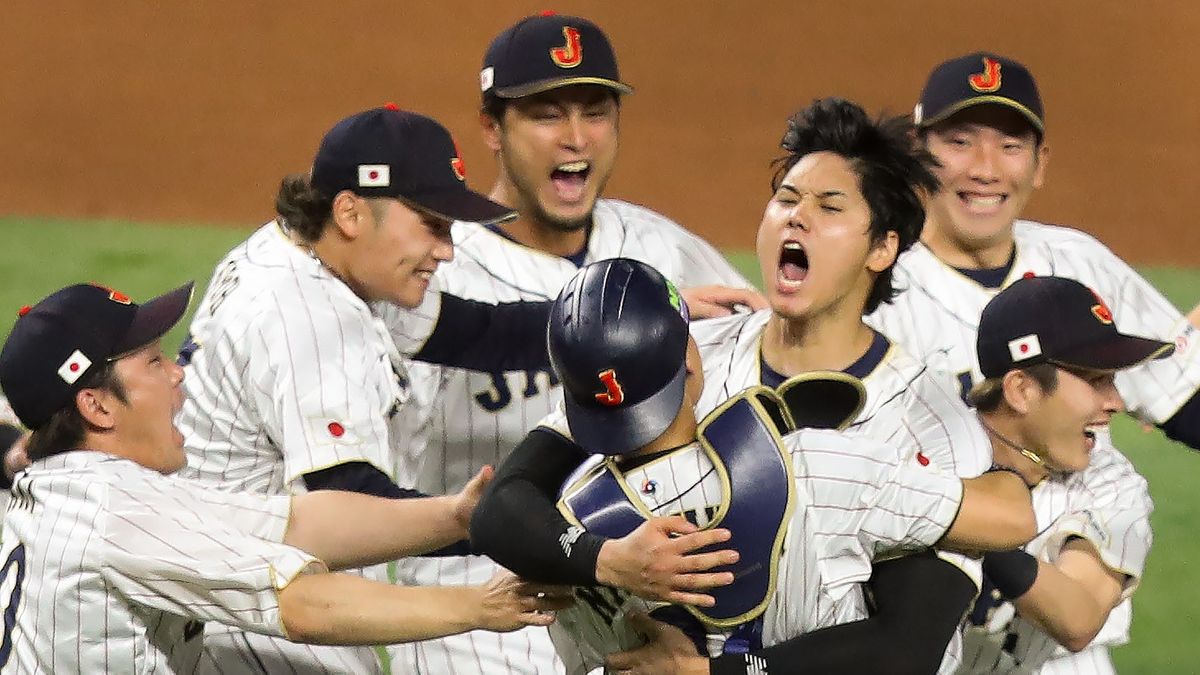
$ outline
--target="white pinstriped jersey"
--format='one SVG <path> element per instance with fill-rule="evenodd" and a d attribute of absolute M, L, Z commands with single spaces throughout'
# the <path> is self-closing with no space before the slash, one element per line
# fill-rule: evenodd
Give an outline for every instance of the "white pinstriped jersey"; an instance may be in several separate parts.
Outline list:
<path fill-rule="evenodd" d="M 550 370 L 486 374 L 414 363 L 410 367 L 414 398 L 401 413 L 407 442 L 395 471 L 399 480 L 432 494 L 456 491 L 484 464 L 496 465 L 555 406 L 560 390 Z M 596 205 L 584 263 L 616 257 L 630 257 L 650 264 L 682 288 L 714 284 L 741 287 L 750 286 L 712 246 L 672 221 L 644 207 L 613 199 L 600 199 Z M 458 296 L 483 301 L 553 300 L 579 267 L 570 261 L 516 243 L 475 223 L 454 224 L 455 258 L 436 273 L 444 289 Z M 394 648 L 417 670 L 430 673 L 508 672 L 513 673 L 555 672 L 560 666 L 528 656 L 532 651 L 553 660 L 553 652 L 541 629 L 534 628 L 500 636 L 503 651 L 492 648 L 499 642 L 495 634 L 467 634 Z M 458 584 L 486 582 L 496 568 L 489 560 L 479 557 L 430 559 L 411 558 L 397 563 L 400 581 L 411 584 Z M 413 321 L 408 311 L 382 311 L 398 340 L 417 345 L 428 332 L 428 320 Z"/>
<path fill-rule="evenodd" d="M 1129 410 L 1139 417 L 1154 422 L 1165 422 L 1200 386 L 1200 348 L 1195 345 L 1198 336 L 1186 319 L 1151 285 L 1098 240 L 1078 230 L 1021 220 L 1014 223 L 1015 255 L 1010 273 L 1002 288 L 1029 273 L 1073 278 L 1093 289 L 1113 310 L 1116 324 L 1120 331 L 1175 342 L 1177 352 L 1168 359 L 1152 362 L 1118 373 L 1115 380 Z M 977 366 L 976 339 L 979 318 L 986 303 L 1000 291 L 984 287 L 941 261 L 920 242 L 900 257 L 895 269 L 895 283 L 902 291 L 891 305 L 883 304 L 867 321 L 925 361 L 956 375 L 963 392 L 983 378 Z M 1111 613 L 1104 629 L 1086 651 L 1060 656 L 1065 668 L 1088 672 L 1109 662 L 1106 654 L 1090 654 L 1127 641 L 1131 612 L 1128 600 Z M 1148 530 L 1145 548 L 1150 546 Z"/>
<path fill-rule="evenodd" d="M 277 594 L 300 573 L 325 570 L 323 563 L 304 552 L 281 543 L 290 513 L 290 497 L 269 498 L 214 490 L 196 482 L 164 476 L 126 459 L 91 451 L 72 451 L 37 461 L 19 475 L 3 523 L 0 595 L 6 618 L 0 664 L 2 673 L 193 673 L 200 654 L 203 622 L 220 622 L 271 635 L 284 636 Z"/>
<path fill-rule="evenodd" d="M 862 381 L 867 393 L 867 401 L 857 418 L 848 428 L 860 434 L 887 443 L 863 447 L 900 453 L 896 459 L 920 458 L 961 477 L 976 477 L 991 466 L 991 444 L 976 417 L 955 394 L 951 382 L 942 374 L 913 359 L 899 345 L 892 345 Z M 748 387 L 761 384 L 761 336 L 772 313 L 769 309 L 750 314 L 693 322 L 690 329 L 698 344 L 704 369 L 705 387 L 696 411 L 701 418 L 732 395 Z M 979 587 L 983 573 L 978 560 L 958 553 L 939 551 L 938 556 L 958 567 Z M 960 645 L 959 635 L 951 639 L 940 673 L 956 668 Z"/>
<path fill-rule="evenodd" d="M 961 480 L 933 466 L 923 466 L 911 457 L 902 459 L 899 452 L 859 433 L 806 429 L 784 436 L 784 447 L 790 455 L 796 487 L 796 502 L 786 533 L 773 596 L 763 614 L 762 643 L 767 647 L 816 629 L 865 618 L 868 614 L 861 586 L 870 576 L 872 557 L 929 547 L 945 533 L 956 515 L 962 496 Z M 605 655 L 640 644 L 640 639 L 621 617 L 629 609 L 648 610 L 646 602 L 612 588 L 577 589 L 577 604 L 559 612 L 550 632 L 570 675 L 578 675 L 600 666 Z M 722 488 L 708 456 L 694 443 L 625 473 L 628 488 L 656 515 L 691 514 L 701 520 L 721 503 Z M 719 655 L 726 636 L 716 631 L 708 636 L 710 655 Z M 544 424 L 560 433 L 567 433 L 564 416 L 556 412 Z M 654 480 L 654 490 L 644 487 Z"/>
<path fill-rule="evenodd" d="M 1117 645 L 1127 641 L 1130 606 L 1129 599 L 1139 583 L 1152 538 L 1148 519 L 1153 507 L 1146 482 L 1123 455 L 1105 441 L 1097 444 L 1087 468 L 1069 476 L 1049 479 L 1033 489 L 1033 502 L 1040 534 L 1024 548 L 1040 559 L 1053 564 L 1068 537 L 1082 537 L 1094 545 L 1105 565 L 1128 576 L 1121 602 L 1094 642 L 1101 645 Z M 964 639 L 965 655 L 962 673 L 1024 673 L 1047 672 L 1038 668 L 1050 658 L 1066 656 L 1067 652 L 1048 635 L 1015 613 L 1010 602 L 996 606 L 986 626 L 969 628 Z M 1087 649 L 1074 659 L 1055 659 L 1060 667 L 1072 664 L 1079 669 L 1084 662 L 1099 669 L 1108 663 L 1107 649 Z"/>
<path fill-rule="evenodd" d="M 1124 332 L 1176 343 L 1176 353 L 1168 359 L 1153 361 L 1117 374 L 1117 385 L 1129 410 L 1144 420 L 1157 423 L 1166 422 L 1200 387 L 1200 337 L 1176 308 L 1132 268 L 1092 236 L 1073 229 L 1020 220 L 1013 225 L 1017 253 L 1004 287 L 1029 273 L 1041 276 L 1052 275 L 1074 279 L 1093 289 L 1112 308 L 1118 328 Z M 891 305 L 884 304 L 867 320 L 919 359 L 959 376 L 961 384 L 980 381 L 975 348 L 978 321 L 984 306 L 999 290 L 984 287 L 942 262 L 920 242 L 901 255 L 895 269 L 895 283 L 902 291 Z"/>
<path fill-rule="evenodd" d="M 266 224 L 221 261 L 191 324 L 191 339 L 197 344 L 182 384 L 187 397 L 177 425 L 184 434 L 189 465 L 179 473 L 225 489 L 273 495 L 303 492 L 303 474 L 351 461 L 366 461 L 391 476 L 390 419 L 407 397 L 403 360 L 384 325 L 368 306 L 312 256 L 294 244 L 275 222 Z M 281 654 L 290 667 L 374 673 L 380 666 L 372 648 L 299 645 L 216 628 L 206 640 L 211 657 L 225 670 L 236 665 L 260 671 Z M 368 575 L 383 579 L 382 569 Z"/>

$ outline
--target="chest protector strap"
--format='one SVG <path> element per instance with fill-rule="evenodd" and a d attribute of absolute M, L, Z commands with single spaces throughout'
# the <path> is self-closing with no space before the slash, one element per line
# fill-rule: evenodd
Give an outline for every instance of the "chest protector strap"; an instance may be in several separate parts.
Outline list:
<path fill-rule="evenodd" d="M 705 550 L 732 548 L 740 552 L 739 562 L 727 568 L 736 576 L 733 584 L 708 591 L 717 601 L 713 608 L 687 608 L 704 623 L 721 628 L 733 627 L 758 617 L 765 610 L 775 589 L 778 564 L 795 497 L 790 457 L 782 444 L 780 420 L 790 416 L 774 391 L 764 386 L 747 389 L 723 404 L 698 425 L 698 442 L 712 463 L 722 486 L 721 504 L 705 529 L 721 527 L 731 530 L 731 540 Z M 612 538 L 622 538 L 652 516 L 641 499 L 630 492 L 623 473 L 615 458 L 608 458 L 565 490 L 558 506 L 567 519 L 593 533 Z"/>

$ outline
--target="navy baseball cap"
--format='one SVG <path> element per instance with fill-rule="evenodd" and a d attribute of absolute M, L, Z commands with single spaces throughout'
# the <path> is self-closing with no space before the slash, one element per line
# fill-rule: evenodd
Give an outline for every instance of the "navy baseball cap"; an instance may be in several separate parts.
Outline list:
<path fill-rule="evenodd" d="M 982 313 L 977 334 L 977 351 L 981 371 L 985 378 L 1001 377 L 1009 370 L 1046 362 L 1063 366 L 1102 371 L 1116 371 L 1136 365 L 1150 359 L 1166 358 L 1175 351 L 1172 343 L 1124 334 L 1117 330 L 1112 313 L 1102 299 L 1088 287 L 1074 280 L 1051 276 L 1021 278 L 996 295 L 985 307 Z"/>
<path fill-rule="evenodd" d="M 465 182 L 465 167 L 450 133 L 435 120 L 416 113 L 402 110 L 393 103 L 353 115 L 338 122 L 323 138 L 312 166 L 312 186 L 329 198 L 344 190 L 369 198 L 396 198 L 442 218 L 490 224 L 514 218 L 515 212 L 468 188 Z"/>
<path fill-rule="evenodd" d="M 491 96 L 508 99 L 519 98 L 560 87 L 575 84 L 593 84 L 608 87 L 622 94 L 632 93 L 633 88 L 621 82 L 615 53 L 606 35 L 595 23 L 583 18 L 545 12 L 523 19 L 499 34 L 491 43 L 485 55 L 480 75 L 481 90 L 484 97 Z"/>
<path fill-rule="evenodd" d="M 23 308 L 0 354 L 0 385 L 21 422 L 31 430 L 39 429 L 59 410 L 70 404 L 74 395 L 89 380 L 86 376 L 102 363 L 117 360 L 159 339 L 179 321 L 188 307 L 193 291 L 193 282 L 189 283 L 140 305 L 118 291 L 94 284 L 77 284 L 57 291 L 33 306 Z"/>
<path fill-rule="evenodd" d="M 1030 123 L 1040 138 L 1044 133 L 1044 113 L 1041 98 L 1034 78 L 1025 66 L 1011 59 L 991 53 L 979 52 L 946 61 L 935 68 L 929 76 L 914 111 L 914 121 L 918 127 L 929 127 L 968 107 L 983 104 L 996 104 L 1018 110 Z"/>
<path fill-rule="evenodd" d="M 684 401 L 689 314 L 678 290 L 655 269 L 632 259 L 615 258 L 586 265 L 566 284 L 552 305 L 548 329 L 549 358 L 564 388 L 565 413 L 573 439 L 587 451 L 612 455 L 630 453 L 659 437 L 676 418 Z"/>

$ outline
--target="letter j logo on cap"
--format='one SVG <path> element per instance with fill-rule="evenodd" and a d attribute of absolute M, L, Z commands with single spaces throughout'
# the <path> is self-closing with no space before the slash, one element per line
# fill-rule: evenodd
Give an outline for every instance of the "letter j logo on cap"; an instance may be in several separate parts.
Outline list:
<path fill-rule="evenodd" d="M 1001 86 L 1001 64 L 997 61 L 988 57 L 983 57 L 983 71 L 979 73 L 975 73 L 969 76 L 968 81 L 971 87 L 975 90 L 982 93 L 989 93 L 997 91 Z"/>
<path fill-rule="evenodd" d="M 607 406 L 617 406 L 624 402 L 624 394 L 622 386 L 617 380 L 614 369 L 608 369 L 599 373 L 599 378 L 606 388 L 605 392 L 595 394 L 595 399 L 600 403 Z"/>
<path fill-rule="evenodd" d="M 552 60 L 556 65 L 562 68 L 572 68 L 578 66 L 582 60 L 582 49 L 579 31 L 575 28 L 567 26 L 562 29 L 565 42 L 563 46 L 551 48 L 549 53 Z"/>

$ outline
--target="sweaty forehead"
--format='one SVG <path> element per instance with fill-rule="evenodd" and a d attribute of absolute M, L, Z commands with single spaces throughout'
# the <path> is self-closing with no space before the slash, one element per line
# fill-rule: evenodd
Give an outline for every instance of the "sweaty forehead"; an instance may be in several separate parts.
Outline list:
<path fill-rule="evenodd" d="M 825 151 L 806 154 L 788 171 L 781 182 L 781 188 L 786 188 L 798 193 L 810 193 L 820 196 L 830 193 L 839 193 L 848 196 L 861 196 L 859 176 L 852 161 L 836 153 Z"/>

